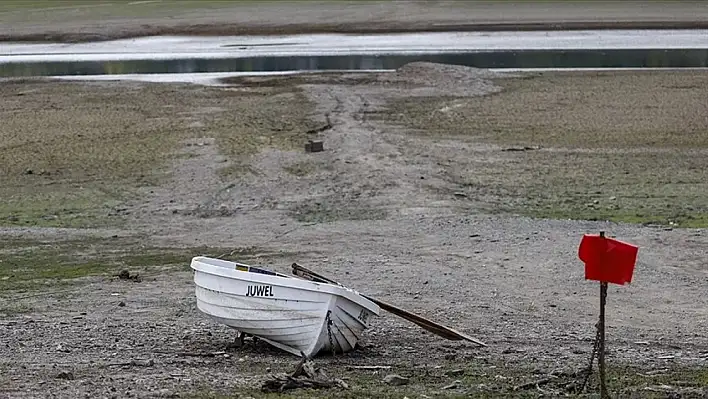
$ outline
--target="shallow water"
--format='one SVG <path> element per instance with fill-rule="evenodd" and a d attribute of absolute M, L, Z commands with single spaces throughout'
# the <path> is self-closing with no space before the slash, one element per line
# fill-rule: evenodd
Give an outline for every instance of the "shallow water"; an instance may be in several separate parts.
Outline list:
<path fill-rule="evenodd" d="M 329 34 L 277 36 L 250 36 L 204 37 L 172 36 L 150 37 L 101 42 L 67 44 L 61 43 L 52 44 L 0 43 L 0 62 L 9 61 L 8 57 L 15 57 L 19 62 L 42 60 L 105 60 L 195 58 L 221 58 L 265 56 L 337 55 L 443 53 L 481 51 L 612 49 L 704 49 L 708 47 L 708 30 L 589 30 L 585 31 L 481 32 L 416 33 L 357 35 Z"/>
<path fill-rule="evenodd" d="M 369 35 L 308 35 L 252 37 L 152 37 L 103 42 L 67 44 L 0 43 L 0 76 L 32 76 L 128 74 L 157 74 L 300 71 L 327 70 L 378 70 L 395 69 L 409 62 L 426 61 L 486 68 L 661 68 L 708 67 L 708 30 L 618 30 L 598 31 L 421 33 Z"/>

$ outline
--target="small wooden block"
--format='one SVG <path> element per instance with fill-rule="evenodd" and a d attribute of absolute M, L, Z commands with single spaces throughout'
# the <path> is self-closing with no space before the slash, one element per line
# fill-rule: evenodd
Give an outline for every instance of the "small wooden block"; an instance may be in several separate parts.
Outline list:
<path fill-rule="evenodd" d="M 321 152 L 324 150 L 323 146 L 323 142 L 319 140 L 309 140 L 305 145 L 305 151 L 314 153 L 315 152 Z"/>

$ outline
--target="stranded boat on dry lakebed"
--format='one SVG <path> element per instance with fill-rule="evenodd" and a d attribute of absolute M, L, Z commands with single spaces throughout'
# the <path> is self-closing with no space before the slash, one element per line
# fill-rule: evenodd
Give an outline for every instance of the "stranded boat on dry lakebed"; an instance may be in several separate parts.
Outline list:
<path fill-rule="evenodd" d="M 380 315 L 380 307 L 349 288 L 299 279 L 244 264 L 206 257 L 195 257 L 190 265 L 195 272 L 194 276 L 198 309 L 218 322 L 244 333 L 258 337 L 276 347 L 296 355 L 313 356 L 323 350 L 341 353 L 351 351 L 367 327 L 370 315 Z"/>
<path fill-rule="evenodd" d="M 343 353 L 353 350 L 373 316 L 379 316 L 382 309 L 410 321 L 435 334 L 450 340 L 466 340 L 481 346 L 486 346 L 483 342 L 382 301 L 367 296 L 296 264 L 292 265 L 294 277 L 241 263 L 202 256 L 192 258 L 191 267 L 194 271 L 195 291 L 198 309 L 217 322 L 232 328 L 241 333 L 257 337 L 278 348 L 298 356 L 314 356 L 323 351 Z"/>

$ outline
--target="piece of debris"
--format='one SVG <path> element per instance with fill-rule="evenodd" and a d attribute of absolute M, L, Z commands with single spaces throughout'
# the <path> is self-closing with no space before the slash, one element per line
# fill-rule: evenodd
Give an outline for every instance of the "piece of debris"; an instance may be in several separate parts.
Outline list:
<path fill-rule="evenodd" d="M 446 372 L 445 374 L 448 376 L 459 376 L 464 374 L 466 370 L 462 369 L 454 369 L 456 370 L 451 370 Z"/>
<path fill-rule="evenodd" d="M 521 147 L 510 147 L 502 149 L 502 151 L 508 152 L 521 151 L 527 151 L 538 150 L 542 147 L 538 146 L 525 146 Z"/>
<path fill-rule="evenodd" d="M 466 198 L 467 196 L 467 194 L 463 192 L 455 192 L 454 195 L 455 197 Z"/>
<path fill-rule="evenodd" d="M 303 354 L 302 358 L 292 374 L 279 374 L 264 382 L 261 388 L 262 392 L 271 393 L 282 392 L 292 389 L 328 389 L 338 387 L 348 390 L 348 385 L 342 379 L 331 379 L 319 368 L 315 367 L 314 362 Z"/>
<path fill-rule="evenodd" d="M 131 366 L 142 367 L 150 367 L 154 366 L 154 361 L 153 359 L 149 359 L 147 360 L 131 360 L 130 363 Z"/>
<path fill-rule="evenodd" d="M 127 304 L 123 301 L 119 302 L 118 306 L 121 307 L 125 307 L 126 305 Z"/>
<path fill-rule="evenodd" d="M 141 276 L 138 274 L 132 274 L 127 270 L 122 270 L 121 272 L 116 275 L 115 276 L 122 280 L 130 280 L 136 282 L 141 282 L 142 280 Z"/>
<path fill-rule="evenodd" d="M 388 375 L 383 378 L 383 382 L 389 385 L 395 386 L 399 386 L 408 384 L 409 383 L 409 379 L 395 374 L 391 374 L 389 375 Z"/>
<path fill-rule="evenodd" d="M 391 366 L 381 366 L 373 365 L 367 366 L 363 365 L 365 366 L 348 366 L 347 368 L 351 370 L 386 370 L 391 369 Z"/>
<path fill-rule="evenodd" d="M 69 372 L 61 372 L 55 377 L 58 379 L 70 380 L 74 380 L 74 377 L 73 373 Z"/>
<path fill-rule="evenodd" d="M 323 142 L 319 140 L 308 140 L 308 141 L 305 145 L 305 151 L 309 153 L 321 152 L 324 151 L 323 144 Z"/>
<path fill-rule="evenodd" d="M 111 367 L 150 367 L 154 366 L 154 361 L 153 359 L 143 360 L 136 360 L 134 359 L 128 362 L 111 363 L 106 365 L 106 366 Z"/>
<path fill-rule="evenodd" d="M 455 380 L 454 382 L 442 388 L 445 390 L 455 389 L 461 386 L 462 384 L 463 383 L 459 380 Z"/>

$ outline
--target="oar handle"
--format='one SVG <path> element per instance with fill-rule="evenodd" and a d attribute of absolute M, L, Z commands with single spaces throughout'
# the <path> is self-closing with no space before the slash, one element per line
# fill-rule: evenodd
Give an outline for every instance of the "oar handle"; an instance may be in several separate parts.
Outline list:
<path fill-rule="evenodd" d="M 293 274 L 298 275 L 305 277 L 308 277 L 318 282 L 332 284 L 342 286 L 342 284 L 318 274 L 304 267 L 297 264 L 298 263 L 292 263 Z"/>

